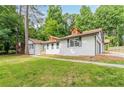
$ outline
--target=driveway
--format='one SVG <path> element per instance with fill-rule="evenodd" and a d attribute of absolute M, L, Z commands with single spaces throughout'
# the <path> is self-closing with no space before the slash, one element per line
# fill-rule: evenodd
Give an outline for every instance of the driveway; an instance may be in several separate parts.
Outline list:
<path fill-rule="evenodd" d="M 110 51 L 109 53 L 105 54 L 102 55 L 112 56 L 124 58 L 124 53 L 116 52 L 112 52 Z"/>

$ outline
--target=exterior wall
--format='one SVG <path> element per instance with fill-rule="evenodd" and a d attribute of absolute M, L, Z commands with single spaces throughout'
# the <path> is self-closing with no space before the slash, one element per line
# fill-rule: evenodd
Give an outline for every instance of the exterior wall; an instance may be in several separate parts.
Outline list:
<path fill-rule="evenodd" d="M 60 46 L 61 47 L 60 51 L 60 55 L 64 55 L 75 56 L 81 55 L 90 56 L 95 56 L 95 36 L 85 36 L 87 37 L 82 37 L 81 41 L 82 39 L 81 43 L 82 41 L 82 46 L 80 47 L 67 47 L 67 40 L 65 40 L 61 41 Z"/>
<path fill-rule="evenodd" d="M 59 54 L 60 52 L 60 47 L 61 49 L 60 44 L 58 50 L 56 47 L 56 44 L 55 42 L 53 47 L 54 47 L 52 50 L 52 44 L 49 44 L 49 49 L 47 49 L 47 45 L 45 45 L 45 48 L 46 54 Z"/>
<path fill-rule="evenodd" d="M 31 46 L 33 43 L 33 42 L 29 40 L 28 43 L 29 54 L 30 54 L 34 55 L 35 53 L 35 48 L 30 48 L 30 44 Z"/>
<path fill-rule="evenodd" d="M 43 45 L 39 44 L 35 44 L 31 41 L 29 40 L 28 42 L 29 54 L 34 55 L 41 55 L 41 52 Z M 30 47 L 30 45 L 33 45 L 33 48 Z"/>
<path fill-rule="evenodd" d="M 33 44 L 33 42 L 29 40 L 29 45 L 32 44 L 34 45 L 34 49 L 30 49 L 29 47 L 29 54 L 39 55 L 46 54 L 53 54 L 62 55 L 77 56 L 81 55 L 88 56 L 95 56 L 97 54 L 103 53 L 104 49 L 103 40 L 101 32 L 100 31 L 97 35 L 87 36 L 82 36 L 81 39 L 81 46 L 79 47 L 80 46 L 74 47 L 67 47 L 67 40 L 68 39 L 59 41 L 59 48 L 57 48 L 57 44 L 55 42 L 54 44 L 53 48 L 54 47 L 52 50 L 52 45 L 50 42 L 49 47 L 47 50 L 47 44 L 43 45 L 39 44 Z"/>
<path fill-rule="evenodd" d="M 35 55 L 41 55 L 41 53 L 42 45 L 40 44 L 35 44 Z"/>

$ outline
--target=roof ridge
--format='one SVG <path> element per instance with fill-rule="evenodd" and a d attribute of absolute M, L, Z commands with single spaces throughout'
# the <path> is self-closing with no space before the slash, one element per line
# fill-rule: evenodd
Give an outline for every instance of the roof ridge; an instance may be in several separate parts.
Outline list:
<path fill-rule="evenodd" d="M 44 41 L 36 39 L 30 38 L 28 39 L 30 40 L 34 43 L 41 44 L 39 43 L 44 43 Z"/>
<path fill-rule="evenodd" d="M 52 36 L 53 37 L 54 37 L 58 40 L 52 41 L 48 41 L 50 40 L 44 41 L 36 39 L 29 38 L 31 39 L 29 40 L 32 40 L 37 43 L 37 42 L 40 43 L 54 43 L 59 41 L 60 40 L 71 38 L 75 37 L 80 36 L 88 35 L 97 33 L 103 30 L 101 29 L 103 28 L 99 28 L 91 30 L 86 30 L 79 34 L 77 34 L 71 35 L 73 34 L 69 35 L 68 35 L 64 37 L 58 38 L 60 37 Z M 37 40 L 37 41 L 36 42 L 36 40 Z"/>

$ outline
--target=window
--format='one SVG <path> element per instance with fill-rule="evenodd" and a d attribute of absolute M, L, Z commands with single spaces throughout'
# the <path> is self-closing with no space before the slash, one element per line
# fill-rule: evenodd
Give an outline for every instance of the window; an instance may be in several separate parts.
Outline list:
<path fill-rule="evenodd" d="M 51 48 L 54 49 L 54 45 L 53 42 Z"/>
<path fill-rule="evenodd" d="M 70 40 L 70 47 L 74 47 L 74 40 Z"/>
<path fill-rule="evenodd" d="M 30 49 L 34 49 L 34 45 L 32 44 L 30 44 L 29 47 Z"/>
<path fill-rule="evenodd" d="M 81 47 L 81 37 L 77 37 L 77 38 L 70 39 L 70 40 L 66 42 L 68 43 L 67 48 L 68 46 L 71 47 Z"/>
<path fill-rule="evenodd" d="M 59 42 L 56 43 L 56 47 L 58 50 L 59 46 Z"/>
<path fill-rule="evenodd" d="M 34 49 L 34 45 L 32 43 L 31 48 Z"/>
<path fill-rule="evenodd" d="M 47 44 L 47 49 L 49 49 L 49 44 Z"/>
<path fill-rule="evenodd" d="M 80 46 L 80 43 L 77 41 L 75 41 L 75 46 Z"/>
<path fill-rule="evenodd" d="M 75 38 L 75 43 L 74 41 L 75 45 L 76 46 L 82 47 L 81 46 L 81 37 L 77 37 L 79 38 Z"/>
<path fill-rule="evenodd" d="M 67 47 L 69 47 L 69 38 L 67 41 Z"/>

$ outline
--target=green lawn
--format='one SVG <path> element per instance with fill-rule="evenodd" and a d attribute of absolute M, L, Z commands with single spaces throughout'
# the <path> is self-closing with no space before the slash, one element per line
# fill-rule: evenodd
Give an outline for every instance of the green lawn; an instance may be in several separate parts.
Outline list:
<path fill-rule="evenodd" d="M 0 86 L 124 86 L 124 69 L 114 68 L 105 67 L 88 64 L 75 63 L 60 61 L 53 60 L 43 59 L 37 57 L 33 57 L 21 55 L 16 56 L 12 55 L 14 56 L 0 56 Z"/>

